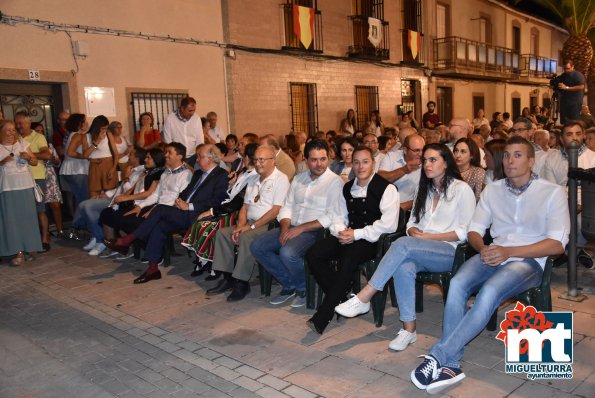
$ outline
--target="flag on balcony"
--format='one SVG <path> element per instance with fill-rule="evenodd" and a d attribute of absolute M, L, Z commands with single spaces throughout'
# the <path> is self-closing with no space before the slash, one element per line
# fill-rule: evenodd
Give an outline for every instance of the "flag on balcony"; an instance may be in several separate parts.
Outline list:
<path fill-rule="evenodd" d="M 308 49 L 311 45 L 314 33 L 314 9 L 312 8 L 300 6 L 293 4 L 293 20 L 294 32 L 306 49 Z"/>
<path fill-rule="evenodd" d="M 368 18 L 369 32 L 368 39 L 373 46 L 377 48 L 380 44 L 382 39 L 382 25 L 381 20 L 374 18 L 370 17 Z"/>
<path fill-rule="evenodd" d="M 420 32 L 409 30 L 408 31 L 408 45 L 411 51 L 412 57 L 414 59 L 416 59 L 418 55 L 421 51 L 421 36 Z"/>

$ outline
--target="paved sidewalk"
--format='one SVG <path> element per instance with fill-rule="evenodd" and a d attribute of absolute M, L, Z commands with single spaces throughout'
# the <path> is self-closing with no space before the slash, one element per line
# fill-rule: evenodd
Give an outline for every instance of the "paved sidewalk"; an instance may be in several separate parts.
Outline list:
<path fill-rule="evenodd" d="M 437 287 L 427 286 L 424 293 L 425 312 L 418 315 L 418 342 L 402 353 L 388 352 L 387 347 L 398 327 L 398 311 L 389 305 L 385 314 L 385 323 L 380 329 L 374 326 L 371 313 L 355 319 L 333 321 L 323 336 L 316 336 L 304 323 L 313 312 L 304 308 L 274 307 L 260 296 L 256 277 L 249 298 L 237 303 L 227 303 L 224 296 L 207 297 L 203 292 L 214 284 L 190 277 L 191 265 L 186 255 L 175 257 L 172 267 L 162 269 L 163 279 L 143 285 L 132 285 L 133 280 L 146 266 L 132 259 L 122 263 L 90 257 L 73 242 L 54 242 L 52 251 L 18 268 L 10 268 L 4 261 L 0 266 L 0 397 L 226 397 L 424 397 L 426 393 L 415 388 L 409 379 L 409 373 L 419 362 L 417 356 L 425 353 L 441 334 L 443 304 Z M 466 348 L 463 366 L 467 379 L 446 392 L 446 396 L 459 397 L 589 397 L 595 390 L 595 299 L 593 295 L 595 272 L 582 270 L 578 281 L 591 293 L 583 304 L 559 300 L 558 295 L 565 291 L 566 272 L 564 268 L 554 270 L 554 310 L 574 310 L 574 376 L 573 380 L 529 381 L 521 375 L 513 376 L 504 373 L 504 350 L 502 342 L 493 339 L 496 333 L 485 331 Z M 509 306 L 499 312 L 501 319 Z M 280 288 L 273 285 L 273 295 Z"/>

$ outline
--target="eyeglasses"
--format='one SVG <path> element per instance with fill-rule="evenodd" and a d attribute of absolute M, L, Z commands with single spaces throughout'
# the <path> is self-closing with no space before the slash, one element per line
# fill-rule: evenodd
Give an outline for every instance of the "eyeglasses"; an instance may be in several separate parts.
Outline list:
<path fill-rule="evenodd" d="M 523 131 L 527 131 L 530 129 L 528 128 L 519 128 L 515 129 L 513 128 L 508 131 L 513 134 L 519 132 Z"/>
<path fill-rule="evenodd" d="M 254 158 L 254 162 L 257 163 L 264 163 L 268 160 L 275 159 L 272 157 L 268 158 Z"/>
<path fill-rule="evenodd" d="M 416 153 L 421 153 L 423 149 L 424 148 L 414 149 L 413 148 L 406 146 L 403 147 L 406 148 L 410 151 Z"/>

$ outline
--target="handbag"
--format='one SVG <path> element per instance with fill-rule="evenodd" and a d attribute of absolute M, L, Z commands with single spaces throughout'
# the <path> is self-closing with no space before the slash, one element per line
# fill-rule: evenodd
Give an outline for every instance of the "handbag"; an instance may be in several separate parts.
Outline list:
<path fill-rule="evenodd" d="M 33 186 L 34 191 L 35 199 L 37 203 L 42 203 L 44 200 L 44 193 L 40 186 L 36 183 L 34 183 L 34 188 Z"/>

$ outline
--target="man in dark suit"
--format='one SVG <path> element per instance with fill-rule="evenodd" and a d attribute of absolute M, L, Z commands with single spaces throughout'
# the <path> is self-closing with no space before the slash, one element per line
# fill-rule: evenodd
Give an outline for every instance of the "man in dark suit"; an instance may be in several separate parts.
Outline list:
<path fill-rule="evenodd" d="M 149 262 L 149 266 L 143 274 L 134 280 L 135 285 L 162 278 L 157 264 L 161 259 L 168 234 L 173 232 L 185 230 L 191 226 L 199 214 L 221 203 L 227 195 L 227 172 L 219 166 L 221 155 L 219 151 L 214 145 L 206 144 L 198 147 L 196 154 L 199 168 L 194 174 L 186 189 L 180 193 L 173 206 L 166 206 L 158 205 L 151 212 L 150 216 L 131 234 L 110 243 L 109 247 L 122 253 L 127 252 L 131 244 L 137 239 L 143 241 L 146 245 L 146 251 L 144 256 Z"/>

